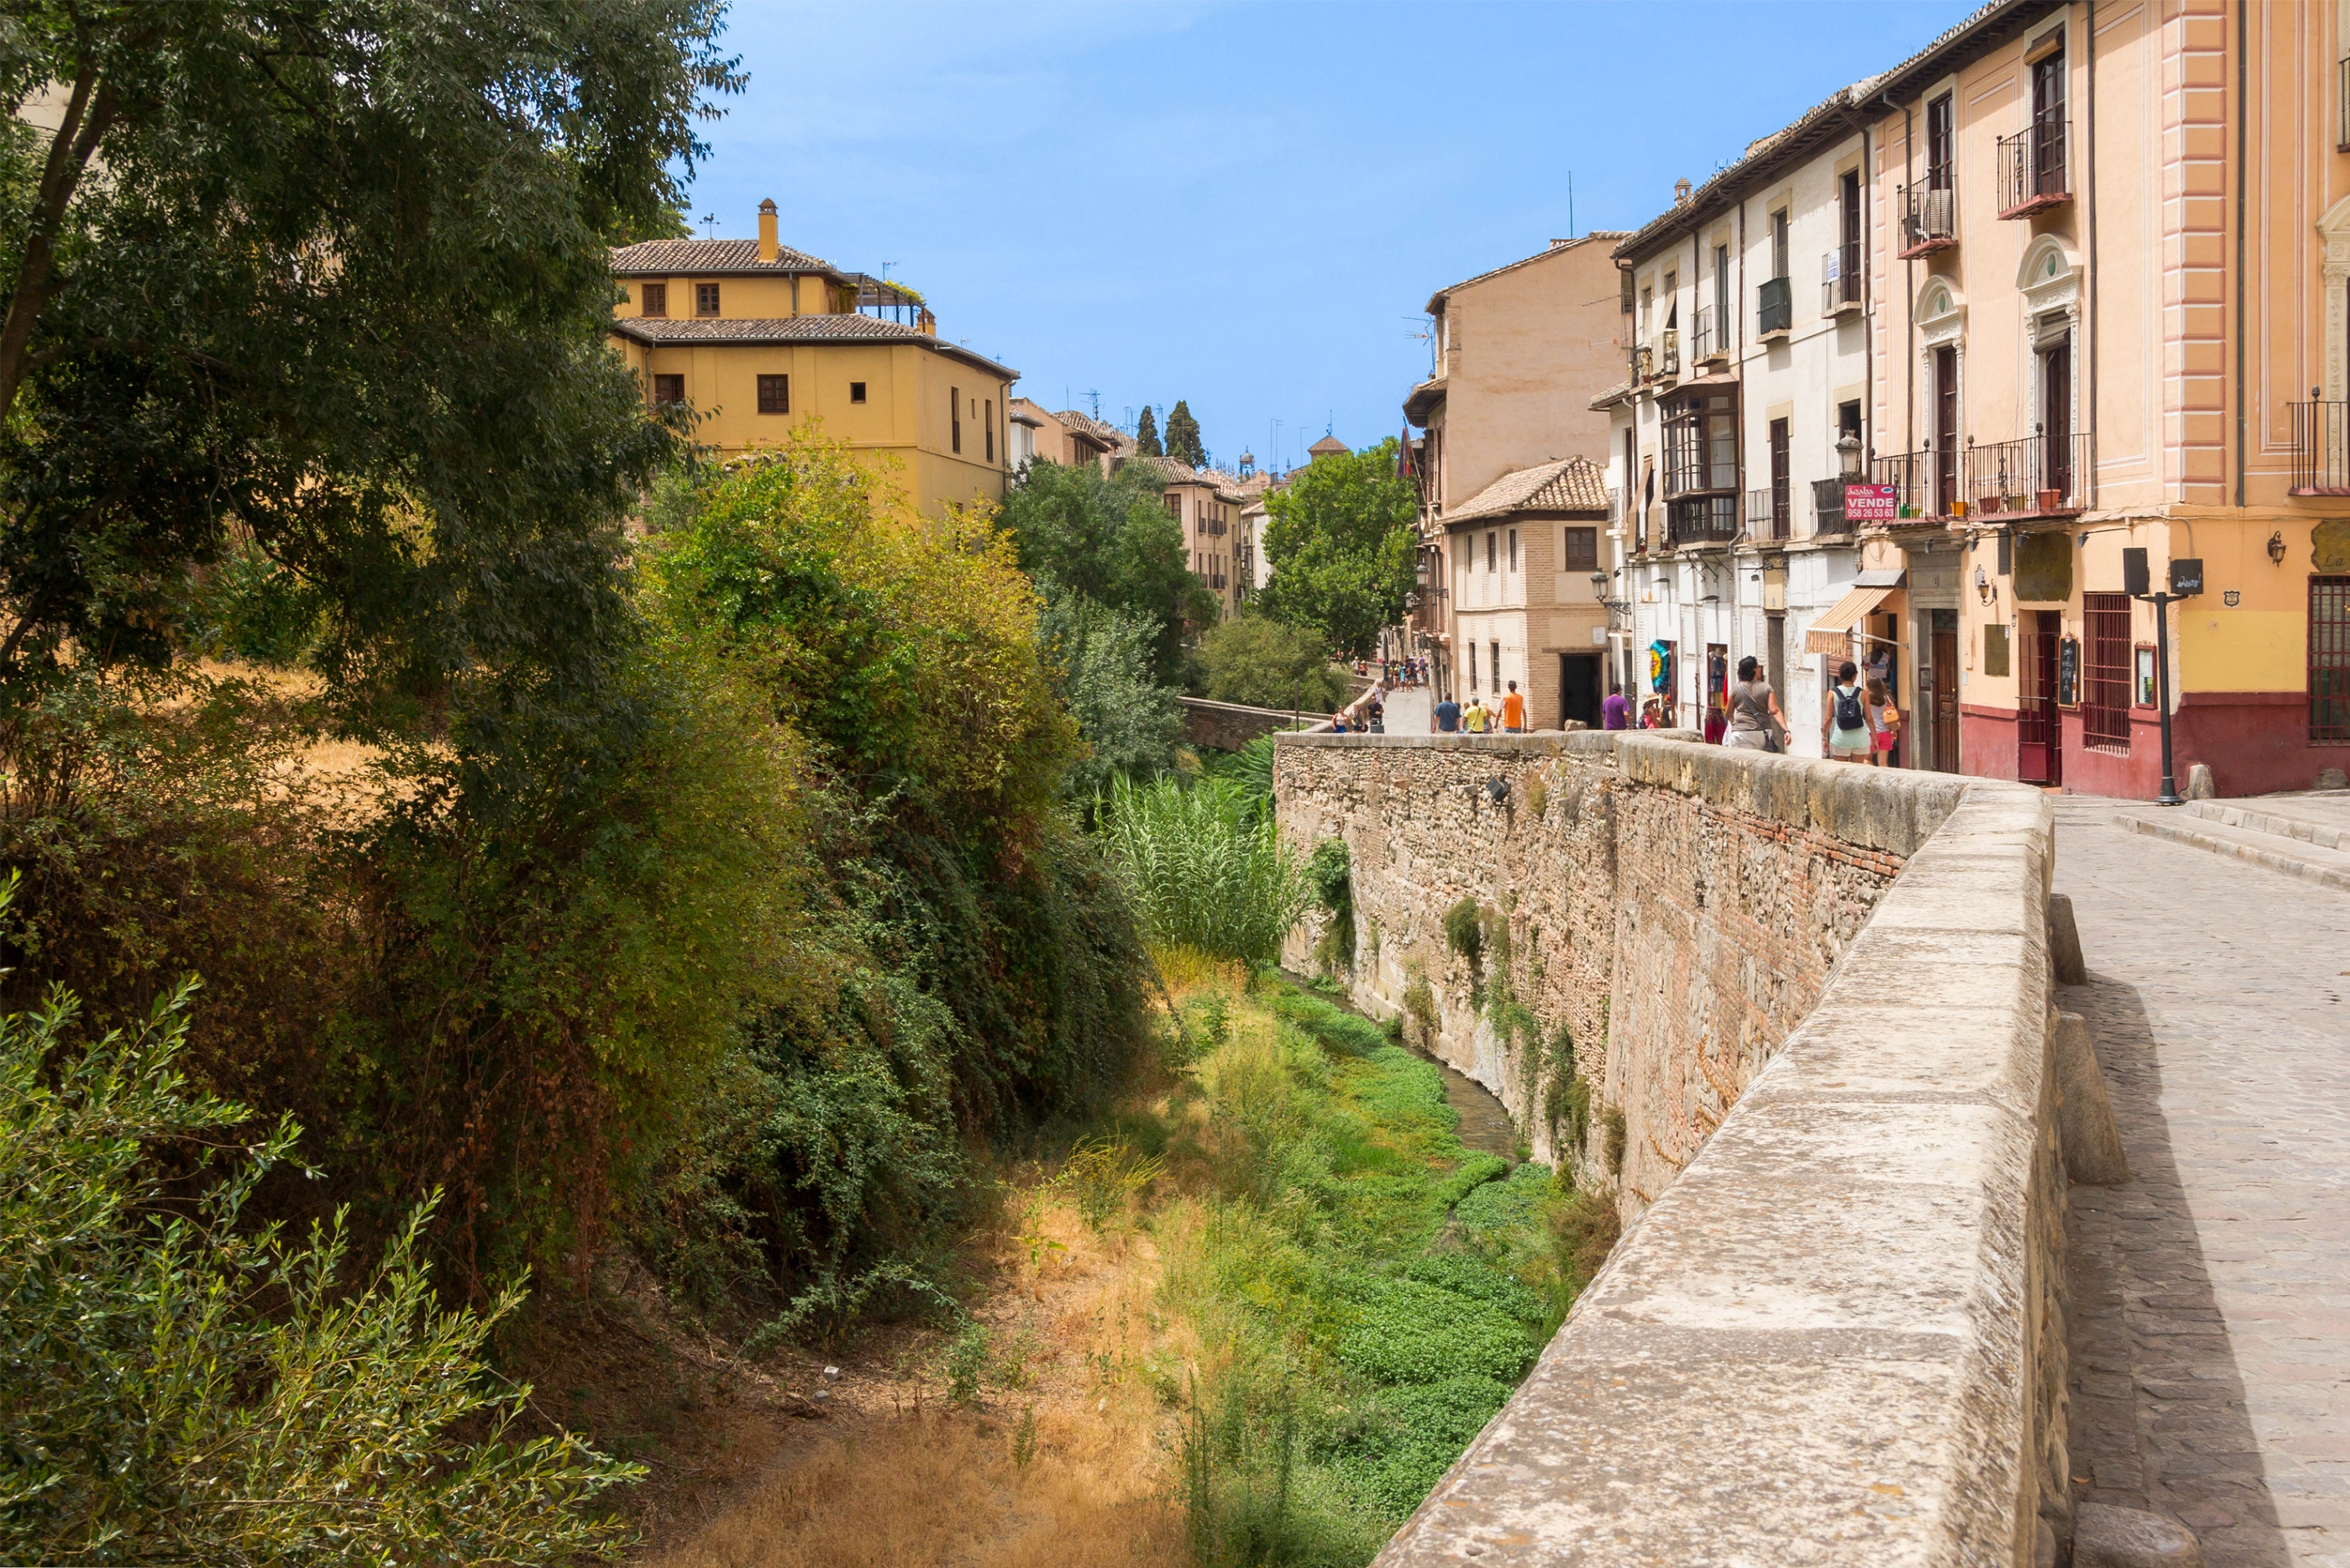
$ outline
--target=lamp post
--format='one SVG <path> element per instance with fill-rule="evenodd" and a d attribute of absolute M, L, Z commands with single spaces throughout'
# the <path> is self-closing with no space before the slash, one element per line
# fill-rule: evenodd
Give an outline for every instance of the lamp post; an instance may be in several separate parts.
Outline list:
<path fill-rule="evenodd" d="M 2168 667 L 2168 606 L 2201 593 L 2203 583 L 2203 562 L 2199 558 L 2174 558 L 2168 565 L 2168 592 L 2149 592 L 2150 579 L 2147 550 L 2132 546 L 2123 551 L 2125 587 L 2130 597 L 2153 605 L 2157 615 L 2157 678 L 2162 780 L 2157 804 L 2174 806 L 2181 803 L 2176 787 Z"/>

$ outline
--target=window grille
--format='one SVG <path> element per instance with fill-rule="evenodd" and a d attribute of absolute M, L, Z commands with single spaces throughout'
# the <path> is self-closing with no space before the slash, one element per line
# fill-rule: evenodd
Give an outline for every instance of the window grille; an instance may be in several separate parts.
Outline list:
<path fill-rule="evenodd" d="M 2350 743 L 2350 575 L 2313 576 L 2310 580 L 2308 659 L 2309 740 L 2314 743 Z"/>
<path fill-rule="evenodd" d="M 2131 650 L 2129 597 L 2121 593 L 2088 593 L 2084 596 L 2086 637 L 2083 692 L 2084 743 L 2087 748 L 2126 754 L 2130 746 L 2129 691 Z"/>

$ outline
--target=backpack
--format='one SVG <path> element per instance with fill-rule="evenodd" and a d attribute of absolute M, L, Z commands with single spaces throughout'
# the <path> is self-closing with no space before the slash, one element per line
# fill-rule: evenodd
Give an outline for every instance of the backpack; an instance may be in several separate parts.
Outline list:
<path fill-rule="evenodd" d="M 1866 721 L 1858 689 L 1839 687 L 1835 688 L 1835 725 L 1839 731 L 1856 731 L 1866 729 Z"/>

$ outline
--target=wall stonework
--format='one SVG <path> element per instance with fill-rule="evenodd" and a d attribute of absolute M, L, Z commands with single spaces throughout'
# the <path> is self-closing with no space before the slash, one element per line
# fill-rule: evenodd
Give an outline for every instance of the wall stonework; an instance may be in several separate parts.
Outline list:
<path fill-rule="evenodd" d="M 2046 905 L 2054 839 L 2047 801 L 2022 786 L 1737 753 L 1653 732 L 1642 735 L 1283 738 L 1276 752 L 1277 809 L 1294 843 L 1346 836 L 1356 874 L 1358 1001 L 1374 1012 L 1402 1008 L 1417 965 L 1440 1003 L 1430 1045 L 1501 1092 L 1515 1116 L 1541 1110 L 1540 1059 L 1471 1001 L 1468 968 L 1443 946 L 1442 912 L 1466 895 L 1506 917 L 1510 987 L 1545 1033 L 1564 1022 L 1597 1103 L 1623 1110 L 1628 1134 L 1618 1199 L 1635 1221 L 1524 1384 L 1387 1548 L 1384 1565 L 1697 1563 L 2054 1563 L 2069 1535 L 2064 1337 L 2064 1117 L 2051 992 Z M 1582 1182 L 1610 1180 L 1589 1143 L 1565 1152 Z M 1538 1147 L 1557 1141 L 1537 1114 L 1523 1123 Z"/>

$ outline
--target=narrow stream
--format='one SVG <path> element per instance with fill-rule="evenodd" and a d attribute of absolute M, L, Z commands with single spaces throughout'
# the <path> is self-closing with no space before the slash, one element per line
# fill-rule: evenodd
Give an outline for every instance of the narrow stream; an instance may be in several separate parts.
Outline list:
<path fill-rule="evenodd" d="M 1459 1115 L 1458 1137 L 1467 1148 L 1492 1154 L 1515 1163 L 1521 1140 L 1503 1103 L 1479 1083 L 1427 1052 L 1408 1046 L 1413 1053 L 1436 1065 L 1441 1075 L 1446 1101 Z M 1305 977 L 1284 970 L 1284 977 L 1302 989 L 1357 1015 L 1370 1019 L 1344 996 L 1336 996 L 1315 988 Z"/>

